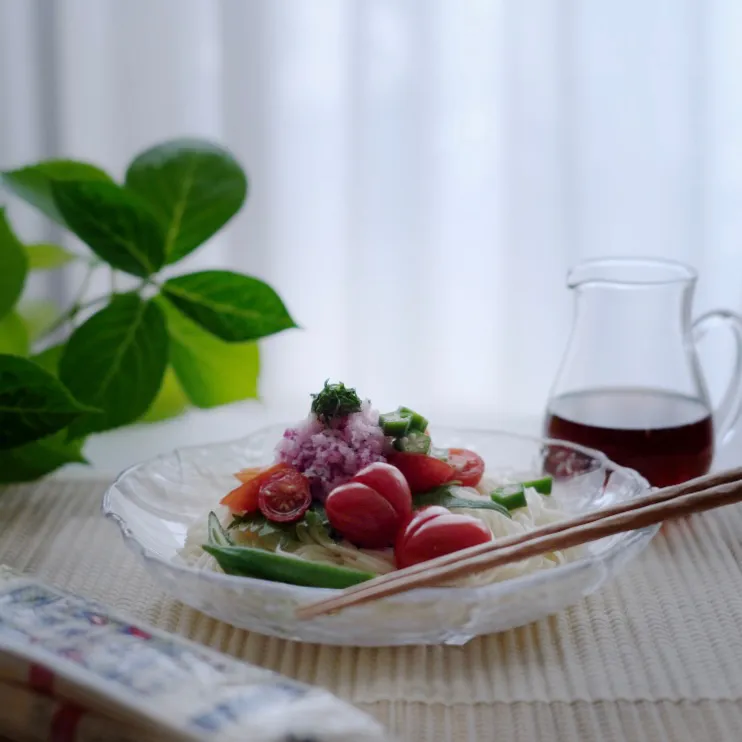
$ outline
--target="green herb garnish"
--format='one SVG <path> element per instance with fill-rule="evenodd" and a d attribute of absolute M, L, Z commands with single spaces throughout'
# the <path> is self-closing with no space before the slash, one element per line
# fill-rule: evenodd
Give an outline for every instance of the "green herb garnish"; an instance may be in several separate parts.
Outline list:
<path fill-rule="evenodd" d="M 328 379 L 321 392 L 311 395 L 313 399 L 310 411 L 315 414 L 320 421 L 329 426 L 336 420 L 344 418 L 351 414 L 361 410 L 362 402 L 355 390 L 347 387 L 342 383 L 330 384 Z"/>
<path fill-rule="evenodd" d="M 510 514 L 507 508 L 498 502 L 482 499 L 471 499 L 459 496 L 457 492 L 458 486 L 447 484 L 424 493 L 413 494 L 413 504 L 415 508 L 420 508 L 435 505 L 451 508 L 462 508 L 494 510 L 510 518 Z"/>

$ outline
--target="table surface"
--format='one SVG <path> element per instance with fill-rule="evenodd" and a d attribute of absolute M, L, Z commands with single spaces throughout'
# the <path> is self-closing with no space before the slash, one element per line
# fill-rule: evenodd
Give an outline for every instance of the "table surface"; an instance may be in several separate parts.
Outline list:
<path fill-rule="evenodd" d="M 113 473 L 136 460 L 182 445 L 236 437 L 268 422 L 285 419 L 280 413 L 239 406 L 220 412 L 100 437 L 91 445 L 92 471 L 73 467 L 41 483 L 10 487 L 0 495 L 0 563 L 35 574 L 55 585 L 101 601 L 156 626 L 176 632 L 246 660 L 326 688 L 378 717 L 404 742 L 451 740 L 646 740 L 650 742 L 721 741 L 742 739 L 742 506 L 732 506 L 664 526 L 645 553 L 598 593 L 565 611 L 527 627 L 473 640 L 464 647 L 342 648 L 294 643 L 234 629 L 170 599 L 153 581 L 135 555 L 126 550 L 113 525 L 99 517 L 100 498 Z M 499 426 L 528 432 L 539 422 L 527 419 L 501 422 Z M 740 460 L 730 447 L 722 461 Z"/>

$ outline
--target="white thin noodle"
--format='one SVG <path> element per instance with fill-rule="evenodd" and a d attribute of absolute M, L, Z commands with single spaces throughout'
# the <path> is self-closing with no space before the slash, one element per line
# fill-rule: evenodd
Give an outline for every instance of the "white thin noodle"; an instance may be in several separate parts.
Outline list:
<path fill-rule="evenodd" d="M 372 550 L 360 549 L 345 541 L 338 543 L 332 541 L 322 529 L 311 527 L 297 530 L 301 545 L 289 555 L 310 561 L 348 567 L 376 574 L 384 574 L 395 570 L 393 549 Z M 495 510 L 475 508 L 451 508 L 452 512 L 470 515 L 482 521 L 497 539 L 521 533 L 564 519 L 568 516 L 557 508 L 551 497 L 542 495 L 532 488 L 526 488 L 527 506 L 513 511 L 510 518 Z M 565 551 L 556 551 L 515 563 L 484 571 L 449 583 L 458 586 L 474 586 L 505 580 L 551 567 L 575 559 L 579 554 L 579 546 Z M 191 566 L 204 570 L 221 571 L 216 561 L 200 547 L 208 541 L 207 517 L 203 516 L 189 529 L 184 546 L 178 555 Z M 490 500 L 487 493 L 505 481 L 488 477 L 476 488 L 458 488 L 457 495 L 472 499 Z M 230 532 L 236 544 L 250 545 L 249 536 L 237 528 Z M 214 510 L 224 526 L 231 520 L 229 512 L 224 506 Z"/>

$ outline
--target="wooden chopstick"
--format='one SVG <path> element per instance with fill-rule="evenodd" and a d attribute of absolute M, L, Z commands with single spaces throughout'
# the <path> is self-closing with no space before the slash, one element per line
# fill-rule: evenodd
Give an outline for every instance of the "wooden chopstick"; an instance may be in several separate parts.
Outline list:
<path fill-rule="evenodd" d="M 731 470 L 698 478 L 682 484 L 657 490 L 648 495 L 521 534 L 456 552 L 401 570 L 390 573 L 347 589 L 336 596 L 301 607 L 297 611 L 297 617 L 307 619 L 419 587 L 435 585 L 481 571 L 552 551 L 565 549 L 625 531 L 646 527 L 669 519 L 742 501 L 742 466 Z"/>

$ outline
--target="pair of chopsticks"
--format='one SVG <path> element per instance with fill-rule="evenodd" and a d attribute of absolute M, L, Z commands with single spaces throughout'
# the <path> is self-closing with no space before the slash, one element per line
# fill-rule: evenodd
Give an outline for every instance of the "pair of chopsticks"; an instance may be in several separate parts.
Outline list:
<path fill-rule="evenodd" d="M 375 578 L 344 590 L 339 595 L 298 608 L 297 618 L 308 619 L 420 587 L 438 585 L 482 571 L 557 550 L 562 550 L 623 532 L 647 527 L 668 520 L 742 501 L 742 466 L 734 469 L 697 478 L 684 483 L 656 490 L 647 495 L 517 535 L 475 546 Z"/>

